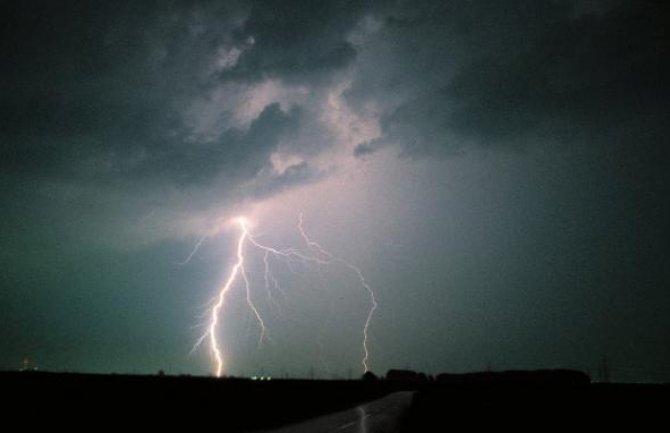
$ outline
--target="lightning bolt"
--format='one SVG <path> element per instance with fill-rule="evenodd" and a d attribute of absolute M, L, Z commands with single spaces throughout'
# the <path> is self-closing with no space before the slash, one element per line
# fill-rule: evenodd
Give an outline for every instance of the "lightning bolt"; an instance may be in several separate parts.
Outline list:
<path fill-rule="evenodd" d="M 176 263 L 180 266 L 187 265 L 190 261 L 198 251 L 200 247 L 207 237 L 207 235 L 204 235 L 199 239 L 190 253 L 185 259 L 180 262 Z"/>
<path fill-rule="evenodd" d="M 209 314 L 209 323 L 204 334 L 196 341 L 191 352 L 195 351 L 202 343 L 208 340 L 214 363 L 216 377 L 221 377 L 224 369 L 224 363 L 221 345 L 218 339 L 218 334 L 221 312 L 225 304 L 226 298 L 238 279 L 242 281 L 246 296 L 246 301 L 260 327 L 259 350 L 268 333 L 263 319 L 252 298 L 251 282 L 245 268 L 245 245 L 251 245 L 263 253 L 264 275 L 265 288 L 272 303 L 272 288 L 286 296 L 278 280 L 271 272 L 270 257 L 274 257 L 284 262 L 289 269 L 293 272 L 292 264 L 296 263 L 316 265 L 327 265 L 335 262 L 340 263 L 354 272 L 370 299 L 371 304 L 363 328 L 363 349 L 364 355 L 361 362 L 365 373 L 369 371 L 368 332 L 373 315 L 378 305 L 372 288 L 366 281 L 360 268 L 331 253 L 309 238 L 303 226 L 303 215 L 299 214 L 298 229 L 307 246 L 314 254 L 306 254 L 295 248 L 279 249 L 262 244 L 250 231 L 248 220 L 243 217 L 239 217 L 234 220 L 241 229 L 236 248 L 236 262 L 233 266 L 224 284 L 220 289 Z M 204 239 L 203 237 L 198 244 L 184 262 L 188 262 Z"/>
<path fill-rule="evenodd" d="M 236 221 L 241 229 L 241 233 L 237 243 L 236 253 L 237 261 L 233 267 L 229 276 L 222 288 L 220 289 L 216 302 L 212 308 L 210 318 L 210 323 L 204 335 L 194 345 L 193 352 L 205 339 L 209 338 L 210 346 L 216 364 L 215 373 L 216 377 L 221 377 L 224 366 L 222 351 L 217 336 L 217 330 L 219 322 L 219 317 L 221 310 L 225 304 L 226 296 L 233 286 L 239 274 L 244 282 L 246 294 L 246 300 L 261 328 L 261 332 L 259 342 L 259 346 L 265 337 L 266 329 L 265 324 L 251 297 L 251 286 L 244 265 L 245 260 L 244 253 L 245 242 L 250 238 L 247 220 L 241 216 Z"/>
<path fill-rule="evenodd" d="M 330 261 L 337 261 L 354 272 L 357 276 L 363 289 L 365 290 L 370 300 L 370 305 L 363 329 L 363 347 L 364 355 L 361 361 L 365 373 L 369 371 L 368 361 L 369 357 L 368 341 L 369 339 L 369 329 L 374 313 L 378 306 L 374 292 L 371 287 L 367 282 L 360 268 L 326 250 L 317 242 L 311 240 L 304 229 L 304 223 L 303 214 L 300 213 L 298 223 L 298 229 L 303 239 L 308 246 L 327 258 Z"/>

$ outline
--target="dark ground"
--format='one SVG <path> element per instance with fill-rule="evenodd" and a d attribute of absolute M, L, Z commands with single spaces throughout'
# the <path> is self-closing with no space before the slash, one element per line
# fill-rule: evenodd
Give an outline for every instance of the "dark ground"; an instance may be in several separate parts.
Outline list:
<path fill-rule="evenodd" d="M 524 427 L 539 431 L 558 429 L 570 431 L 576 431 L 586 428 L 608 429 L 613 428 L 636 431 L 666 431 L 670 415 L 670 387 L 666 385 L 594 384 L 579 386 L 558 386 L 501 384 L 495 385 L 478 384 L 474 385 L 437 385 L 415 394 L 412 406 L 405 419 L 404 432 L 434 432 L 447 431 L 455 425 L 466 425 L 472 428 Z"/>
<path fill-rule="evenodd" d="M 542 430 L 558 426 L 621 426 L 624 422 L 643 431 L 643 425 L 661 421 L 663 426 L 670 417 L 670 385 L 593 384 L 576 375 L 518 372 L 501 374 L 443 375 L 432 381 L 416 380 L 325 381 L 291 380 L 254 381 L 242 379 L 218 379 L 199 377 L 99 375 L 6 372 L 0 374 L 2 421 L 20 422 L 19 426 L 82 427 L 98 430 L 104 429 L 147 427 L 156 428 L 189 426 L 189 430 L 216 430 L 220 432 L 237 432 L 269 429 L 349 408 L 400 390 L 416 390 L 411 408 L 403 419 L 402 429 L 406 432 L 440 432 L 465 424 L 472 427 L 526 426 Z"/>
<path fill-rule="evenodd" d="M 116 424 L 123 428 L 142 426 L 158 427 L 189 426 L 189 431 L 199 429 L 209 430 L 214 425 L 217 432 L 239 432 L 270 429 L 357 406 L 363 402 L 377 399 L 389 393 L 393 388 L 390 383 L 355 381 L 280 380 L 254 381 L 246 379 L 218 379 L 206 377 L 174 376 L 101 375 L 27 372 L 0 372 L 1 411 L 5 420 L 10 419 L 39 424 L 47 420 L 50 425 L 98 428 L 91 421 Z"/>

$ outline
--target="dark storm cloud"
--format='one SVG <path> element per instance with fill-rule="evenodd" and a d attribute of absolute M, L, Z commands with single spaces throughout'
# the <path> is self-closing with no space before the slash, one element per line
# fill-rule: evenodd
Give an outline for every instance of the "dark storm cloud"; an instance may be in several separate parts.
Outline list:
<path fill-rule="evenodd" d="M 650 116 L 667 111 L 670 92 L 666 77 L 670 75 L 670 33 L 666 24 L 670 16 L 667 2 L 636 2 L 627 3 L 602 16 L 586 16 L 551 27 L 535 37 L 531 47 L 507 59 L 490 59 L 469 65 L 456 78 L 446 92 L 458 106 L 450 121 L 454 128 L 465 133 L 480 135 L 494 139 L 517 135 L 548 123 L 561 122 L 568 135 L 572 129 L 600 130 L 642 116 Z"/>
<path fill-rule="evenodd" d="M 421 155 L 456 151 L 467 141 L 490 145 L 522 142 L 529 137 L 565 141 L 597 135 L 607 139 L 609 132 L 628 122 L 644 124 L 643 128 L 658 128 L 667 114 L 670 91 L 666 77 L 670 74 L 670 38 L 666 24 L 670 15 L 667 1 L 629 1 L 597 14 L 578 15 L 568 2 L 506 2 L 473 1 L 469 2 L 438 2 L 415 8 L 396 9 L 386 17 L 377 43 L 384 48 L 377 51 L 399 60 L 374 83 L 364 75 L 349 93 L 353 103 L 371 97 L 386 102 L 388 94 L 401 96 L 401 100 L 382 116 L 383 135 L 379 143 L 362 144 L 358 153 L 368 153 L 384 142 L 398 142 L 406 154 Z M 385 55 L 373 53 L 374 62 L 378 63 Z"/>
<path fill-rule="evenodd" d="M 354 150 L 354 156 L 358 157 L 362 157 L 374 153 L 376 149 L 375 144 L 372 142 L 365 142 L 357 145 Z"/>
<path fill-rule="evenodd" d="M 223 118 L 217 128 L 224 130 L 216 140 L 194 139 L 193 128 L 182 116 L 192 101 L 209 98 L 212 90 L 226 82 L 252 83 L 267 78 L 277 78 L 287 83 L 320 80 L 352 62 L 356 53 L 345 37 L 363 9 L 358 6 L 344 7 L 338 2 L 193 2 L 167 2 L 118 2 L 100 5 L 89 2 L 10 2 L 4 6 L 4 15 L 8 17 L 0 35 L 3 62 L 0 66 L 0 138 L 3 143 L 0 155 L 3 172 L 42 177 L 114 179 L 136 177 L 178 182 L 205 181 L 222 172 L 242 183 L 256 175 L 289 127 L 298 128 L 299 111 L 283 111 L 276 105 L 267 106 L 247 130 L 225 125 Z M 219 64 L 222 51 L 240 48 L 238 63 L 222 72 Z"/>
<path fill-rule="evenodd" d="M 97 157 L 123 159 L 145 149 L 152 149 L 177 140 L 186 133 L 178 115 L 181 106 L 198 93 L 207 82 L 205 72 L 218 43 L 225 36 L 198 16 L 195 9 L 176 7 L 175 3 L 136 3 L 94 4 L 90 2 L 70 2 L 66 4 L 50 2 L 10 2 L 4 14 L 11 18 L 3 28 L 2 41 L 3 62 L 0 68 L 2 101 L 0 131 L 4 143 L 2 163 L 5 170 L 45 174 L 75 170 L 78 160 Z"/>
<path fill-rule="evenodd" d="M 398 143 L 406 155 L 453 154 L 470 142 L 495 145 L 521 142 L 539 137 L 565 141 L 595 133 L 603 134 L 623 124 L 636 125 L 629 132 L 659 128 L 668 110 L 668 32 L 664 24 L 669 13 L 665 2 L 592 2 L 579 13 L 568 2 L 519 0 L 511 3 L 482 0 L 463 2 L 313 2 L 297 0 L 284 2 L 125 2 L 97 5 L 86 2 L 9 2 L 4 6 L 7 19 L 0 36 L 3 61 L 0 67 L 0 163 L 4 172 L 50 178 L 149 179 L 179 183 L 205 183 L 223 172 L 240 184 L 258 175 L 283 139 L 316 123 L 314 114 L 271 105 L 260 111 L 247 130 L 227 124 L 222 117 L 215 139 L 201 139 L 183 115 L 193 101 L 210 99 L 212 90 L 227 82 L 250 86 L 265 79 L 317 87 L 346 66 L 356 65 L 347 99 L 357 109 L 372 101 L 380 105 L 381 138 L 358 145 L 355 155 L 368 155 L 386 143 Z M 366 15 L 375 18 L 382 26 L 361 43 L 352 42 L 351 33 Z M 309 155 L 329 141 L 296 139 L 291 149 Z M 221 56 L 227 50 L 237 50 L 235 61 L 221 68 Z"/>
<path fill-rule="evenodd" d="M 284 112 L 276 102 L 265 107 L 258 117 L 252 122 L 245 132 L 233 128 L 229 129 L 217 140 L 213 143 L 191 145 L 182 143 L 163 149 L 156 149 L 150 157 L 134 165 L 132 172 L 134 177 L 145 178 L 153 176 L 172 179 L 179 183 L 198 184 L 213 178 L 223 170 L 229 178 L 244 180 L 254 178 L 267 163 L 267 156 L 277 149 L 282 139 L 290 135 L 297 125 L 301 116 L 299 108 Z"/>
<path fill-rule="evenodd" d="M 244 52 L 240 57 L 238 64 L 230 71 L 222 75 L 227 78 L 239 78 L 245 80 L 279 77 L 290 82 L 302 83 L 327 76 L 333 71 L 345 67 L 355 59 L 356 51 L 347 38 L 348 32 L 356 25 L 361 15 L 372 2 L 345 1 L 347 2 L 329 1 L 292 0 L 280 2 L 252 1 L 249 18 L 236 34 L 241 44 L 248 44 L 253 40 L 253 49 Z"/>
<path fill-rule="evenodd" d="M 295 186 L 304 185 L 316 182 L 324 178 L 328 174 L 313 167 L 308 163 L 303 161 L 299 163 L 291 165 L 279 174 L 260 175 L 260 185 L 254 188 L 251 194 L 257 198 L 262 198 L 267 197 Z"/>
<path fill-rule="evenodd" d="M 45 241 L 56 250 L 75 249 L 99 239 L 121 238 L 117 235 L 149 215 L 196 212 L 248 198 L 256 199 L 322 179 L 324 172 L 304 161 L 277 173 L 271 168 L 270 155 L 278 150 L 307 157 L 316 155 L 333 142 L 316 122 L 319 115 L 300 105 L 279 104 L 271 97 L 247 112 L 243 124 L 231 122 L 229 114 L 217 112 L 217 92 L 224 92 L 223 103 L 233 94 L 232 110 L 245 107 L 245 95 L 267 78 L 315 87 L 355 58 L 346 37 L 362 7 L 338 8 L 335 2 L 314 5 L 303 2 L 175 1 L 152 2 L 88 2 L 11 1 L 2 3 L 3 24 L 0 28 L 0 164 L 6 215 L 0 223 L 7 255 Z M 154 223 L 157 238 L 175 236 L 173 229 Z M 222 64 L 222 57 L 238 48 L 241 52 L 236 64 Z M 215 119 L 203 130 L 198 122 L 209 115 Z M 149 228 L 143 233 L 151 239 Z"/>

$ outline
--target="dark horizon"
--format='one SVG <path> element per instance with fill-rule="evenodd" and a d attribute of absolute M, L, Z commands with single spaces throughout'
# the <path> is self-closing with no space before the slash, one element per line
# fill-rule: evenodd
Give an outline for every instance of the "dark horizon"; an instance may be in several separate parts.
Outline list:
<path fill-rule="evenodd" d="M 497 373 L 481 373 L 473 375 L 448 375 L 429 380 L 398 371 L 392 378 L 342 381 L 298 380 L 254 381 L 246 379 L 224 379 L 207 377 L 95 375 L 35 373 L 0 373 L 0 381 L 9 397 L 6 420 L 25 420 L 31 414 L 39 413 L 50 420 L 50 425 L 89 426 L 102 420 L 123 424 L 162 426 L 187 421 L 192 428 L 211 421 L 212 416 L 220 418 L 227 431 L 252 431 L 313 432 L 331 431 L 358 432 L 412 432 L 446 428 L 465 422 L 470 426 L 530 425 L 534 427 L 547 423 L 615 425 L 622 421 L 632 421 L 638 426 L 659 421 L 664 414 L 670 385 L 632 384 L 592 384 L 582 372 L 560 371 Z"/>

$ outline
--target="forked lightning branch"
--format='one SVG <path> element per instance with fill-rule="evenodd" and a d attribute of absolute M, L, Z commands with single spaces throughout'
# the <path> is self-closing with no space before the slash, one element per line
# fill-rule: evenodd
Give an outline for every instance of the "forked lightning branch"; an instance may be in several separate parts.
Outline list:
<path fill-rule="evenodd" d="M 302 213 L 298 221 L 298 229 L 305 244 L 305 249 L 291 248 L 279 249 L 264 245 L 257 240 L 252 233 L 250 221 L 244 217 L 235 218 L 233 222 L 239 229 L 240 233 L 236 243 L 235 261 L 232 266 L 223 286 L 219 289 L 218 293 L 208 314 L 208 323 L 205 332 L 197 341 L 193 349 L 194 351 L 204 343 L 208 343 L 213 363 L 214 374 L 219 377 L 224 373 L 225 367 L 224 357 L 230 352 L 224 348 L 219 338 L 220 331 L 225 321 L 223 310 L 230 292 L 238 287 L 242 287 L 248 307 L 251 311 L 260 329 L 259 346 L 267 336 L 266 326 L 260 311 L 253 302 L 252 285 L 245 267 L 245 259 L 246 249 L 250 247 L 258 250 L 263 253 L 264 269 L 264 278 L 266 289 L 270 290 L 270 282 L 276 289 L 282 290 L 279 282 L 271 272 L 268 259 L 270 255 L 289 263 L 297 261 L 307 264 L 322 265 L 340 264 L 355 274 L 369 302 L 369 309 L 362 327 L 362 356 L 361 363 L 364 372 L 369 372 L 369 329 L 374 313 L 378 306 L 374 291 L 366 280 L 360 268 L 337 256 L 325 249 L 318 243 L 309 238 L 304 228 Z M 191 258 L 202 241 L 201 239 L 186 261 Z"/>

